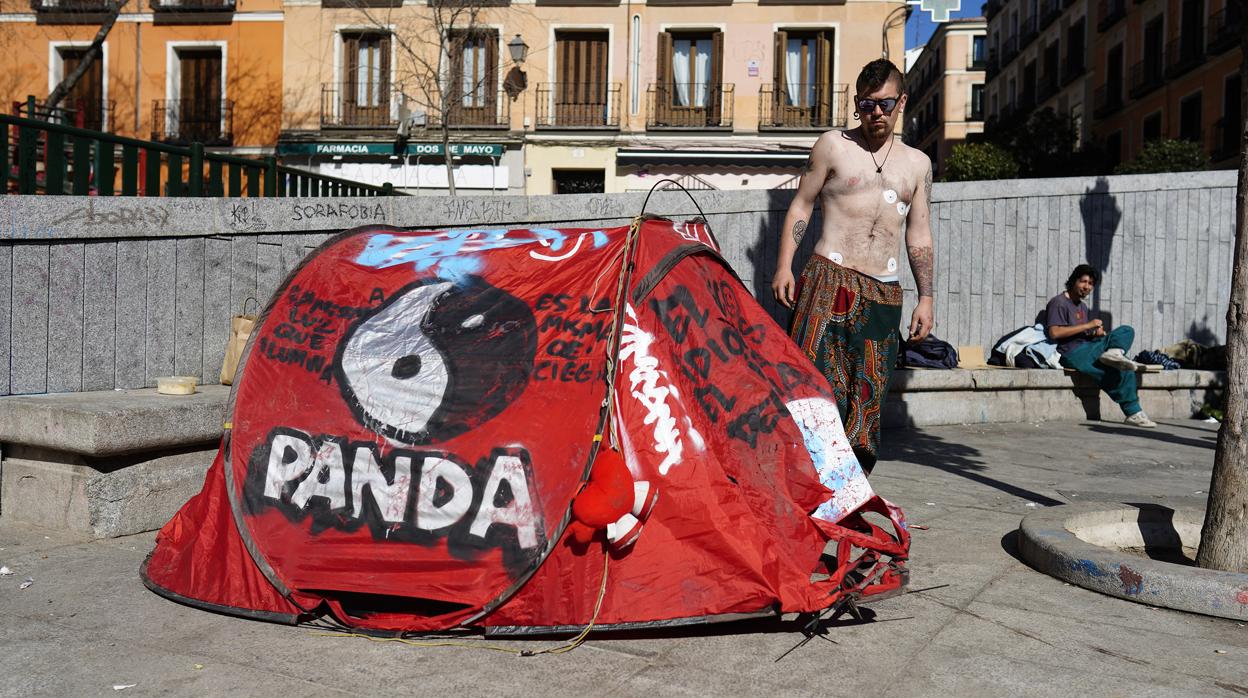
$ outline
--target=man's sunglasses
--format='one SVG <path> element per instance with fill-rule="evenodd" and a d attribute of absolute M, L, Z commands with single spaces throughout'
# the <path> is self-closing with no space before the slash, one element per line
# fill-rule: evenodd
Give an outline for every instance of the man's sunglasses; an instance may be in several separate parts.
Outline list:
<path fill-rule="evenodd" d="M 879 99 L 859 98 L 856 103 L 859 111 L 865 114 L 872 114 L 878 105 L 885 115 L 889 115 L 896 107 L 899 101 L 900 97 Z"/>

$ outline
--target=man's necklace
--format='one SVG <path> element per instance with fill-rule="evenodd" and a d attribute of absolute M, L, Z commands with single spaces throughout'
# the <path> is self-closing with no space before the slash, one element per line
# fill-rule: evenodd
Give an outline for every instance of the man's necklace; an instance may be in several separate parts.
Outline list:
<path fill-rule="evenodd" d="M 874 152 L 868 148 L 868 153 L 876 167 L 876 173 L 882 173 L 882 169 L 888 158 L 891 153 L 892 144 L 896 139 L 890 138 L 889 146 L 884 159 L 877 164 L 874 158 Z M 864 144 L 867 142 L 864 136 Z"/>

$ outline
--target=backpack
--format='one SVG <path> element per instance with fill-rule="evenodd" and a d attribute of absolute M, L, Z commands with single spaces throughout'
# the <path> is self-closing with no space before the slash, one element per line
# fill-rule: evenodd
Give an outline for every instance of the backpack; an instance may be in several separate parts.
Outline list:
<path fill-rule="evenodd" d="M 929 335 L 922 342 L 903 341 L 900 362 L 903 367 L 916 367 L 942 369 L 951 369 L 957 367 L 959 359 L 956 349 L 948 343 L 937 338 L 933 335 Z"/>

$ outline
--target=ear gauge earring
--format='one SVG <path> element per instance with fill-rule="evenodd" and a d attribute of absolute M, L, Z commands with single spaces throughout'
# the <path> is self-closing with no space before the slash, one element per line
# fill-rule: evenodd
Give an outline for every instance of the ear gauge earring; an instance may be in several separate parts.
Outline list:
<path fill-rule="evenodd" d="M 857 111 L 855 111 L 854 114 L 854 118 L 858 120 L 861 120 L 860 113 Z"/>

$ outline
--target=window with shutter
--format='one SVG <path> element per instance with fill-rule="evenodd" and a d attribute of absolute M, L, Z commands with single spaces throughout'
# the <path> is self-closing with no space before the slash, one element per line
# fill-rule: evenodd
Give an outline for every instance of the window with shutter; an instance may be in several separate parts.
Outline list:
<path fill-rule="evenodd" d="M 494 29 L 452 33 L 450 37 L 449 70 L 448 82 L 445 87 L 444 98 L 449 101 L 449 110 L 452 126 L 485 126 L 498 125 L 498 34 Z"/>
<path fill-rule="evenodd" d="M 104 130 L 108 127 L 105 117 L 105 107 L 103 97 L 103 63 L 101 55 L 95 60 L 66 96 L 61 106 L 67 110 L 70 123 L 78 127 L 93 130 Z M 61 60 L 62 70 L 58 80 L 62 80 L 78 68 L 87 53 L 87 47 L 67 47 L 58 49 Z"/>
<path fill-rule="evenodd" d="M 773 80 L 771 107 L 772 111 L 771 125 L 787 128 L 829 128 L 835 123 L 836 91 L 831 81 L 834 34 L 832 30 L 805 31 L 788 30 L 775 32 Z"/>
<path fill-rule="evenodd" d="M 722 83 L 723 41 L 721 32 L 691 32 L 673 31 L 661 33 L 659 39 L 658 81 L 655 87 L 656 125 L 683 127 L 712 127 L 721 125 L 723 109 Z"/>
<path fill-rule="evenodd" d="M 228 134 L 224 134 L 221 49 L 205 47 L 178 49 L 177 53 L 179 64 L 179 99 L 171 111 L 172 119 L 176 124 L 177 139 L 181 141 L 206 143 L 221 143 Z"/>
<path fill-rule="evenodd" d="M 391 102 L 390 75 L 391 36 L 387 33 L 370 32 L 364 33 L 343 34 L 344 81 L 339 87 L 343 125 L 367 127 L 383 127 L 391 124 L 390 107 Z"/>
<path fill-rule="evenodd" d="M 608 33 L 604 32 L 579 32 L 556 32 L 556 62 L 557 82 L 553 91 L 554 113 L 557 126 L 604 126 L 607 122 Z"/>

